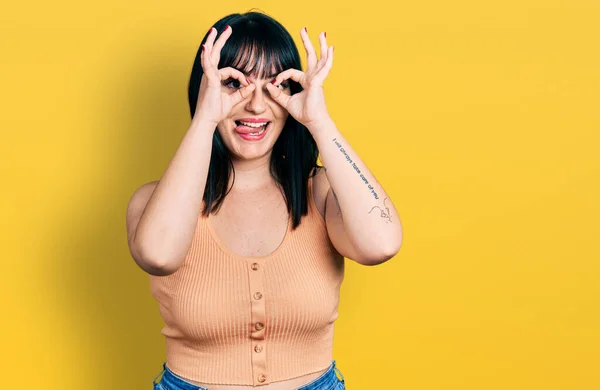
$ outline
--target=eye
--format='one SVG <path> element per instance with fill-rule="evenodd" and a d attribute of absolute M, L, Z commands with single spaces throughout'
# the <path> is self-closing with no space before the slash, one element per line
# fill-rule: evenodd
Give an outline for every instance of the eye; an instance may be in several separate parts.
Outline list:
<path fill-rule="evenodd" d="M 290 85 L 288 81 L 286 81 L 288 80 L 284 81 L 278 85 L 278 88 L 285 89 L 289 87 Z"/>
<path fill-rule="evenodd" d="M 233 78 L 229 78 L 229 79 L 223 81 L 222 84 L 228 88 L 233 89 L 238 89 L 242 87 L 242 85 L 239 80 Z"/>

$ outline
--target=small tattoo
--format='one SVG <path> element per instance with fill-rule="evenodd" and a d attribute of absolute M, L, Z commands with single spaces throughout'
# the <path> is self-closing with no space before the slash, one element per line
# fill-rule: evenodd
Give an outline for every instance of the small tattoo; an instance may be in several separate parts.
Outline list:
<path fill-rule="evenodd" d="M 374 206 L 369 213 L 371 213 L 375 208 L 379 208 L 381 212 L 381 216 L 382 218 L 386 218 L 389 220 L 385 222 L 391 222 L 390 212 L 389 207 L 388 208 L 385 204 L 385 200 L 389 199 L 387 198 L 385 198 L 383 202 L 384 202 L 384 207 L 386 208 L 387 212 L 382 209 L 378 206 Z"/>

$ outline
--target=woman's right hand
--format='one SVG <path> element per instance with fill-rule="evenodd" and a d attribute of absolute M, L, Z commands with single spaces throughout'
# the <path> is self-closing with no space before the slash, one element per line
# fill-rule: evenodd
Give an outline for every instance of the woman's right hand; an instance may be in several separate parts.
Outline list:
<path fill-rule="evenodd" d="M 204 72 L 201 81 L 200 85 L 196 110 L 194 117 L 202 118 L 202 120 L 214 123 L 215 126 L 229 115 L 233 107 L 251 94 L 255 87 L 255 84 L 250 84 L 242 72 L 230 67 L 217 69 L 220 58 L 220 52 L 226 41 L 231 36 L 232 30 L 231 26 L 227 26 L 215 43 L 214 41 L 218 31 L 212 27 L 210 32 L 203 47 L 201 55 L 201 64 Z M 228 92 L 222 92 L 222 82 L 231 78 L 237 80 L 244 86 L 232 93 Z"/>

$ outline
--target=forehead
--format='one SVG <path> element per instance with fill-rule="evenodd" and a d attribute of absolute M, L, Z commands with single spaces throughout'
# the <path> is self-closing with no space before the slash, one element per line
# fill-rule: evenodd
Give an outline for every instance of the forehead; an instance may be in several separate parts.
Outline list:
<path fill-rule="evenodd" d="M 235 58 L 232 62 L 231 67 L 240 71 L 246 76 L 251 76 L 260 79 L 272 79 L 283 70 L 280 59 L 276 54 L 270 51 L 267 51 L 265 47 L 260 47 L 255 43 L 247 43 L 239 49 Z"/>

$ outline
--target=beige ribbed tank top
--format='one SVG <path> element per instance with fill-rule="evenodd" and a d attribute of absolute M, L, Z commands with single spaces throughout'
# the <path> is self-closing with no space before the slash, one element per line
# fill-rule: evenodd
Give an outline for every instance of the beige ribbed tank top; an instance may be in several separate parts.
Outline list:
<path fill-rule="evenodd" d="M 334 328 L 334 322 L 338 317 L 339 292 L 344 276 L 344 258 L 336 251 L 328 237 L 324 220 L 314 202 L 311 177 L 308 186 L 309 210 L 296 230 L 292 231 L 290 217 L 287 231 L 279 247 L 271 254 L 260 257 L 246 257 L 231 252 L 223 246 L 204 216 L 200 215 L 190 249 L 181 267 L 173 274 L 166 276 L 150 276 L 150 286 L 153 297 L 158 301 L 160 313 L 165 323 L 160 333 L 166 337 L 166 363 L 171 370 L 182 378 L 201 383 L 257 386 L 290 379 L 324 370 L 331 365 Z"/>

